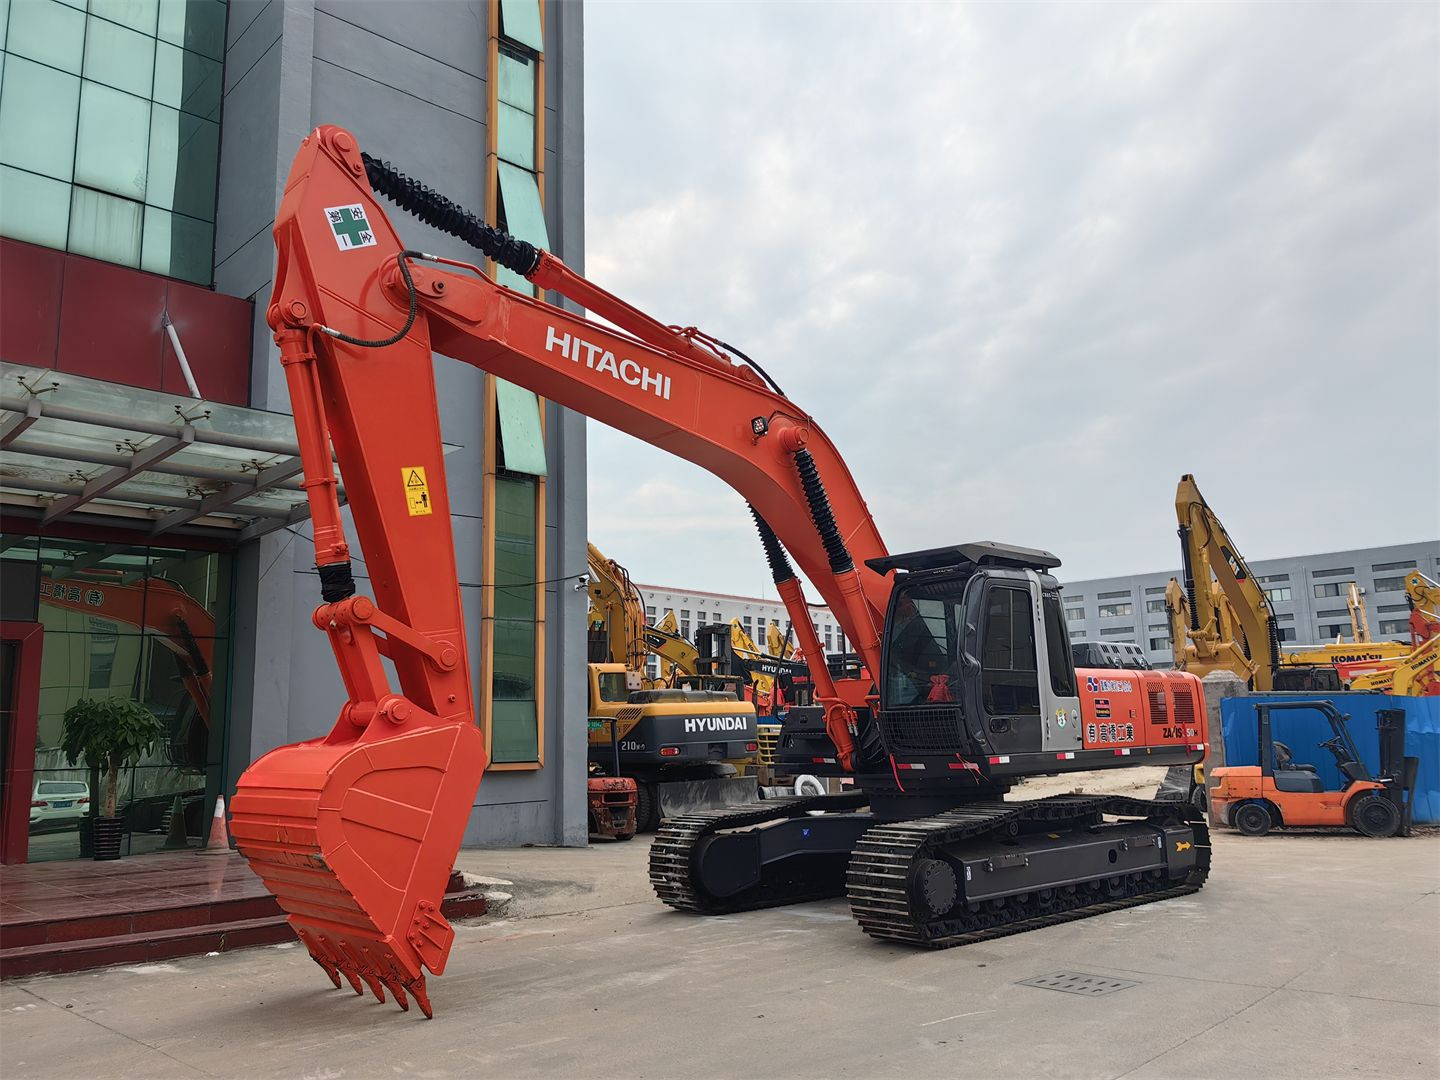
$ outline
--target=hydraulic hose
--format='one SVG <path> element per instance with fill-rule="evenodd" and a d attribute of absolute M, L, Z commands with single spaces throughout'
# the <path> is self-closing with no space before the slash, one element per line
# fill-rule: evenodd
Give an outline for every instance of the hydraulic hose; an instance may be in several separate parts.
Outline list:
<path fill-rule="evenodd" d="M 840 533 L 821 478 L 813 458 L 808 450 L 802 449 L 795 452 L 794 458 L 815 528 L 827 555 L 832 573 L 845 574 L 854 570 L 853 560 Z"/>
<path fill-rule="evenodd" d="M 391 164 L 361 153 L 371 189 L 427 224 L 476 248 L 501 266 L 527 277 L 540 265 L 540 249 L 493 227 L 426 185 L 402 173 Z"/>

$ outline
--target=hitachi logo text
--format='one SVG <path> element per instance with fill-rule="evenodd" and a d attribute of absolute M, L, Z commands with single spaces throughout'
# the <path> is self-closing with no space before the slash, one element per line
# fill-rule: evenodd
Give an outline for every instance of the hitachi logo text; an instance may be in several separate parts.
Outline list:
<path fill-rule="evenodd" d="M 712 733 L 748 730 L 750 717 L 744 716 L 721 716 L 710 717 L 686 718 L 684 722 L 686 734 L 703 733 Z"/>
<path fill-rule="evenodd" d="M 583 358 L 587 367 L 599 373 L 607 373 L 613 378 L 630 386 L 640 387 L 644 391 L 653 391 L 657 397 L 669 401 L 671 392 L 671 378 L 651 370 L 628 358 L 617 361 L 613 352 L 567 333 L 560 333 L 553 327 L 547 327 L 546 351 L 560 351 L 562 356 L 578 364 Z"/>

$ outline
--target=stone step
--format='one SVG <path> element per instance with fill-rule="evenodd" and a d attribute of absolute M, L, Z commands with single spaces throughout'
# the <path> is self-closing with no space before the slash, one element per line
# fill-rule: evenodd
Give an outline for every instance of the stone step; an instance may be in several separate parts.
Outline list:
<path fill-rule="evenodd" d="M 105 966 L 148 963 L 239 948 L 292 942 L 296 939 L 273 896 L 265 896 L 145 911 L 132 914 L 109 914 L 6 927 L 0 937 L 0 979 L 86 970 Z M 452 875 L 440 909 L 451 922 L 483 916 L 488 908 L 485 892 L 466 884 L 458 873 Z"/>

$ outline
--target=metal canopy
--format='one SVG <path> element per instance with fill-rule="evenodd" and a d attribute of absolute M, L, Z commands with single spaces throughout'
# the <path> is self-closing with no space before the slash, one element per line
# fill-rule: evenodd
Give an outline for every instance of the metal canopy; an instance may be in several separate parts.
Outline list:
<path fill-rule="evenodd" d="M 0 501 L 7 507 L 37 509 L 43 524 L 104 520 L 155 537 L 180 529 L 217 535 L 240 543 L 309 517 L 291 416 L 215 403 L 10 363 L 0 363 Z"/>

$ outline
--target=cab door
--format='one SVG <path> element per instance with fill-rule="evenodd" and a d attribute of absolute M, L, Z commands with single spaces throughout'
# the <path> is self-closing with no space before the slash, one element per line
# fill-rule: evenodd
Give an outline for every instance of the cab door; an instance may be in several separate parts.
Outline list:
<path fill-rule="evenodd" d="M 1030 582 L 1039 658 L 1038 684 L 1042 708 L 1044 742 L 1041 749 L 1058 753 L 1081 749 L 1081 722 L 1076 675 L 1058 589 L 1045 590 L 1036 571 L 1027 571 Z"/>
<path fill-rule="evenodd" d="M 981 620 L 979 688 L 978 701 L 987 740 L 994 754 L 1033 753 L 1043 749 L 1051 739 L 1046 730 L 1045 701 L 1043 697 L 1038 629 L 1038 581 L 1031 581 L 1032 574 L 1014 572 L 988 575 L 984 583 Z"/>

